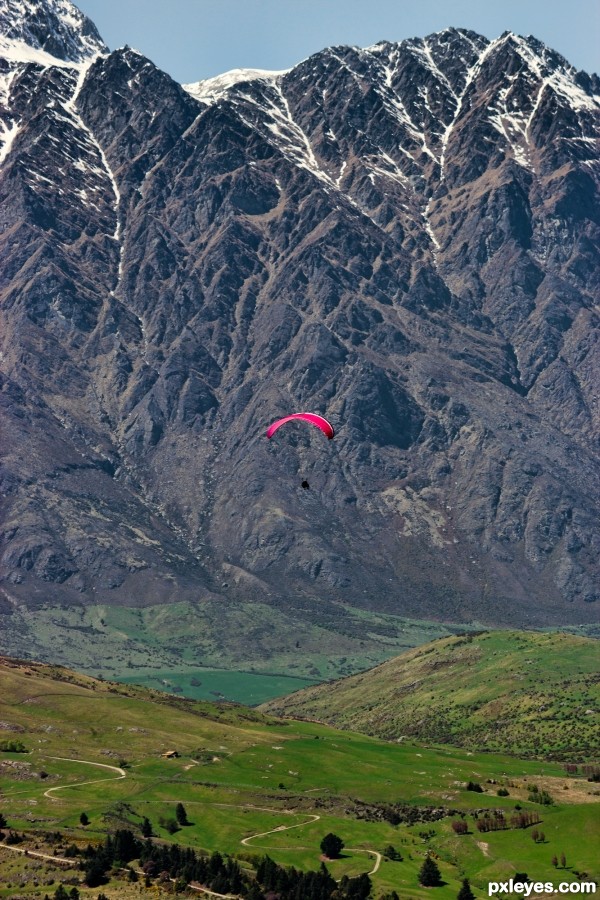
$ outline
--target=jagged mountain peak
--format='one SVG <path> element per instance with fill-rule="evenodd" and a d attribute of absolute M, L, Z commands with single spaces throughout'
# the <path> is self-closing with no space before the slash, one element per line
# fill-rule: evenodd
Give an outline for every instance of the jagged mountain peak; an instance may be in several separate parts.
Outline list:
<path fill-rule="evenodd" d="M 25 62 L 32 58 L 28 51 L 40 51 L 63 62 L 80 63 L 99 53 L 109 52 L 92 21 L 68 0 L 4 0 L 0 13 L 0 41 L 3 56 L 21 56 Z"/>
<path fill-rule="evenodd" d="M 494 41 L 460 28 L 404 42 L 325 48 L 284 73 L 239 69 L 183 89 L 133 49 L 100 55 L 90 66 L 54 59 L 50 67 L 17 66 L 1 81 L 0 198 L 6 213 L 0 255 L 11 262 L 0 271 L 0 414 L 12 422 L 5 466 L 0 575 L 11 603 L 148 604 L 206 601 L 234 611 L 256 600 L 288 615 L 339 623 L 339 609 L 364 608 L 391 615 L 498 623 L 589 622 L 598 616 L 598 408 L 597 404 L 598 182 L 596 79 L 576 72 L 539 42 L 507 33 Z M 327 450 L 303 432 L 267 443 L 265 425 L 285 410 L 321 410 L 336 424 L 336 439 Z"/>

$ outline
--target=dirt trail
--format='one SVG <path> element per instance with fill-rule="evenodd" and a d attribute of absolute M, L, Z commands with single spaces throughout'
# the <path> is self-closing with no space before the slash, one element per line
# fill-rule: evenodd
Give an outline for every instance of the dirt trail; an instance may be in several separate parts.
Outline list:
<path fill-rule="evenodd" d="M 70 758 L 54 757 L 47 758 L 62 761 L 68 761 L 98 767 L 119 773 L 117 777 L 113 778 L 107 778 L 95 779 L 91 781 L 77 782 L 58 786 L 51 788 L 44 792 L 44 796 L 53 799 L 57 799 L 53 796 L 56 792 L 70 788 L 107 781 L 119 780 L 125 778 L 126 774 L 125 770 L 120 767 L 86 760 Z"/>
<path fill-rule="evenodd" d="M 44 792 L 44 796 L 53 799 L 56 792 L 70 788 L 107 781 L 121 780 L 127 777 L 126 771 L 120 767 L 108 764 L 74 758 L 56 757 L 52 756 L 47 758 L 59 761 L 68 761 L 96 767 L 117 773 L 116 777 L 96 779 L 89 781 L 77 782 L 53 787 Z M 250 846 L 250 842 L 258 838 L 308 825 L 320 820 L 320 816 L 316 814 L 309 814 L 308 820 L 292 825 L 280 825 L 267 831 L 251 835 L 241 840 L 241 845 Z M 50 860 L 59 864 L 72 865 L 76 860 L 61 858 L 39 852 L 3 845 L 3 849 L 11 850 L 15 852 Z M 375 858 L 375 864 L 368 874 L 373 876 L 378 870 L 382 861 L 382 855 L 378 851 L 360 848 L 346 848 L 351 852 L 367 853 Z M 227 895 L 219 894 L 201 886 L 192 884 L 190 889 L 225 900 L 235 900 L 234 895 Z M 292 814 L 285 811 L 254 807 L 265 811 Z M 280 849 L 309 849 L 307 848 L 294 847 L 292 848 L 277 848 Z"/>
<path fill-rule="evenodd" d="M 289 830 L 307 825 L 320 819 L 319 815 L 314 814 L 310 816 L 310 820 L 290 826 L 280 825 L 275 828 L 265 832 L 255 834 L 241 840 L 242 845 L 248 846 L 251 840 L 271 834 Z M 278 848 L 281 849 L 307 849 L 305 848 Z"/>
<path fill-rule="evenodd" d="M 30 857 L 34 857 L 49 860 L 60 865 L 77 866 L 80 860 L 72 858 L 59 857 L 26 848 L 22 848 L 10 845 L 0 844 L 0 849 L 19 853 Z"/>
<path fill-rule="evenodd" d="M 241 840 L 242 845 L 249 846 L 250 841 L 270 834 L 279 833 L 313 823 L 321 818 L 318 814 L 311 815 L 310 820 L 290 826 L 280 825 L 275 828 L 265 832 L 255 834 Z M 351 852 L 367 853 L 375 858 L 375 865 L 367 874 L 372 875 L 377 872 L 382 862 L 382 854 L 374 850 L 359 848 L 344 848 Z M 303 850 L 310 849 L 303 847 L 293 847 L 285 848 L 279 847 L 277 848 L 260 848 L 263 849 L 274 849 Z"/>
<path fill-rule="evenodd" d="M 357 852 L 366 853 L 371 855 L 375 857 L 375 866 L 366 874 L 371 875 L 375 874 L 378 870 L 382 862 L 382 854 L 377 851 L 368 849 L 356 848 L 344 848 L 351 852 Z"/>

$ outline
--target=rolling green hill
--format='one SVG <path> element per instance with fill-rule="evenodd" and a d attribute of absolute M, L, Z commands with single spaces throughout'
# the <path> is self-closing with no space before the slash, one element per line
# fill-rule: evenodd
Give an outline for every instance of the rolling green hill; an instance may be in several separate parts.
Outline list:
<path fill-rule="evenodd" d="M 263 705 L 263 710 L 279 715 L 305 717 L 390 740 L 405 738 L 540 757 L 587 759 L 599 754 L 600 684 L 600 642 L 563 633 L 513 632 L 490 632 L 444 638 L 407 652 L 368 671 L 328 684 L 311 687 Z"/>
<path fill-rule="evenodd" d="M 593 831 L 600 791 L 583 777 L 567 777 L 560 765 L 447 747 L 424 747 L 410 741 L 392 743 L 310 722 L 281 721 L 247 708 L 188 700 L 130 685 L 98 681 L 62 668 L 4 659 L 0 661 L 0 809 L 11 830 L 23 836 L 23 843 L 11 848 L 0 842 L 0 897 L 44 898 L 49 877 L 82 879 L 77 867 L 41 858 L 70 855 L 65 848 L 99 842 L 116 829 L 128 828 L 139 836 L 144 816 L 150 820 L 158 842 L 233 855 L 248 869 L 266 852 L 278 863 L 308 870 L 320 868 L 320 841 L 329 831 L 341 836 L 346 846 L 341 859 L 327 864 L 335 878 L 371 871 L 374 900 L 392 890 L 419 900 L 429 897 L 428 889 L 419 886 L 417 875 L 428 850 L 437 854 L 445 885 L 435 890 L 440 900 L 453 900 L 466 873 L 480 894 L 489 880 L 524 867 L 545 881 L 553 878 L 552 854 L 565 852 L 570 870 L 598 876 Z M 480 837 L 475 816 L 497 809 L 510 822 L 516 808 L 539 814 L 548 839 L 535 843 L 526 829 L 512 827 Z M 180 801 L 185 805 L 190 824 L 171 836 L 167 825 Z M 556 800 L 549 808 L 529 799 L 533 783 Z M 469 832 L 457 838 L 451 824 L 464 816 Z M 392 844 L 403 858 L 400 863 L 381 855 Z M 464 789 L 471 779 L 481 784 L 481 794 Z M 126 883 L 117 885 L 121 900 L 130 897 Z M 82 898 L 96 900 L 98 892 L 81 889 Z M 85 812 L 90 824 L 81 825 L 81 812 Z M 106 894 L 114 894 L 112 881 Z"/>

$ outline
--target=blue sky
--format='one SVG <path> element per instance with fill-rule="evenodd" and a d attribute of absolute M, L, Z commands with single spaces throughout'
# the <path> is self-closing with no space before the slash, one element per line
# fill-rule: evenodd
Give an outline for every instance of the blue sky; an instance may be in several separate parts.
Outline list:
<path fill-rule="evenodd" d="M 532 34 L 565 56 L 577 68 L 600 72 L 600 3 L 596 0 L 507 0 L 499 3 L 488 0 L 333 0 L 75 0 L 77 6 L 94 21 L 106 43 L 112 49 L 128 44 L 142 52 L 179 82 L 192 82 L 213 76 L 234 68 L 285 69 L 329 45 L 351 44 L 365 47 L 380 40 L 398 41 L 408 37 L 423 36 L 451 25 L 470 28 L 493 39 L 507 29 L 523 35 Z"/>

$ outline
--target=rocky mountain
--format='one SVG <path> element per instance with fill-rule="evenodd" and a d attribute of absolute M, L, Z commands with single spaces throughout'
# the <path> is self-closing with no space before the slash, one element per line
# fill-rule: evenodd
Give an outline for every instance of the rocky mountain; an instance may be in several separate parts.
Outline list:
<path fill-rule="evenodd" d="M 13 639 L 25 611 L 51 607 L 191 605 L 222 627 L 225 646 L 229 617 L 257 601 L 271 609 L 281 647 L 293 646 L 309 622 L 339 634 L 349 627 L 358 642 L 362 611 L 451 622 L 540 625 L 598 620 L 599 492 L 598 313 L 600 83 L 536 40 L 507 33 L 493 41 L 459 28 L 399 43 L 327 48 L 284 73 L 237 72 L 184 88 L 130 47 L 108 52 L 94 28 L 67 0 L 4 0 L 0 16 L 0 255 L 2 422 L 0 612 Z M 311 426 L 288 426 L 267 442 L 264 429 L 277 416 L 305 408 L 328 416 L 338 433 L 329 443 Z M 248 654 L 261 656 L 264 631 L 248 629 Z"/>

